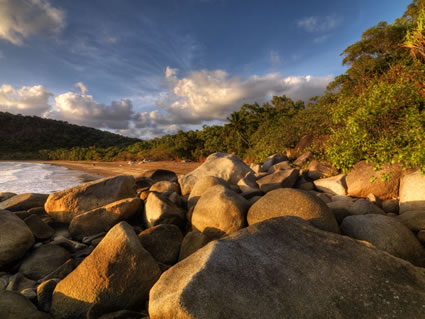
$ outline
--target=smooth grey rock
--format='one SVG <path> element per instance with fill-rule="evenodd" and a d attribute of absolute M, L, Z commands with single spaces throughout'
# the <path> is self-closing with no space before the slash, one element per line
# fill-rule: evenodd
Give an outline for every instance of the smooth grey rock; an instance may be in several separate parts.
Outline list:
<path fill-rule="evenodd" d="M 223 239 L 212 242 L 177 264 L 164 273 L 150 291 L 149 312 L 150 318 L 195 318 L 199 319 L 232 318 L 383 318 L 389 317 L 408 318 L 422 318 L 425 301 L 425 269 L 420 268 L 364 243 L 340 235 L 322 231 L 297 218 L 291 217 L 284 217 L 269 220 L 256 224 Z"/>
<path fill-rule="evenodd" d="M 184 259 L 203 247 L 211 241 L 212 240 L 208 236 L 201 232 L 194 230 L 195 231 L 188 232 L 184 238 L 182 243 L 181 246 L 179 257 L 179 261 Z"/>
<path fill-rule="evenodd" d="M 18 319 L 22 318 L 29 319 L 47 319 L 52 317 L 47 314 L 37 310 L 34 304 L 22 295 L 18 293 L 14 292 L 6 291 L 0 291 L 0 318 L 5 319 Z"/>
<path fill-rule="evenodd" d="M 34 214 L 26 218 L 25 219 L 24 221 L 30 229 L 37 240 L 42 240 L 40 241 L 46 240 L 53 236 L 55 232 L 55 230 L 41 220 L 39 216 L 38 216 Z"/>
<path fill-rule="evenodd" d="M 38 280 L 55 270 L 66 262 L 70 257 L 68 251 L 61 247 L 56 245 L 48 244 L 50 245 L 44 245 L 33 250 L 30 255 L 25 258 L 19 268 L 20 272 L 29 278 L 34 280 Z"/>
<path fill-rule="evenodd" d="M 19 218 L 9 211 L 0 211 L 0 268 L 18 260 L 23 257 L 28 250 L 32 247 L 35 241 L 32 233 L 28 226 Z"/>
<path fill-rule="evenodd" d="M 423 230 L 425 230 L 425 210 L 412 210 L 414 211 L 409 211 L 405 212 L 401 215 L 399 215 L 396 217 L 398 221 L 402 223 L 406 226 L 411 230 L 417 232 Z"/>
<path fill-rule="evenodd" d="M 404 225 L 394 218 L 381 215 L 371 214 L 366 215 L 350 216 L 345 218 L 341 225 L 341 229 L 342 233 L 356 239 L 368 241 L 378 248 L 386 251 L 395 256 L 406 260 L 418 266 L 424 267 L 425 263 L 425 251 L 412 232 Z"/>
<path fill-rule="evenodd" d="M 145 230 L 138 235 L 138 236 L 143 247 L 151 254 L 154 259 L 160 263 L 169 264 L 173 264 L 177 261 L 179 254 L 181 244 L 183 239 L 183 235 L 178 227 L 170 224 L 171 225 L 159 225 Z"/>

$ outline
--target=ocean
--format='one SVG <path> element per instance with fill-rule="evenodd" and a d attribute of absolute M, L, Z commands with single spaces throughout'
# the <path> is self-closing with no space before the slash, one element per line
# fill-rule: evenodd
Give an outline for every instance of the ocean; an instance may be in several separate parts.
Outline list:
<path fill-rule="evenodd" d="M 0 164 L 0 192 L 10 192 L 19 194 L 24 193 L 40 193 L 47 194 L 55 192 L 87 182 L 102 178 L 101 176 L 92 175 L 81 171 L 69 169 L 64 167 L 54 165 L 22 162 L 2 162 Z"/>

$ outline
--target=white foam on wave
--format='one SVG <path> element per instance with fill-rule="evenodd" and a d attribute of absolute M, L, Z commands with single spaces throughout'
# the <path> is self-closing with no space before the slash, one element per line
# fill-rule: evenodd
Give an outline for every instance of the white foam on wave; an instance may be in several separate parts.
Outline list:
<path fill-rule="evenodd" d="M 68 188 L 78 185 L 89 180 L 94 180 L 101 177 L 99 176 L 91 175 L 77 170 L 73 170 L 63 167 L 54 165 L 33 163 L 13 162 L 0 162 L 0 192 L 29 193 L 44 193 L 46 194 L 59 191 Z"/>

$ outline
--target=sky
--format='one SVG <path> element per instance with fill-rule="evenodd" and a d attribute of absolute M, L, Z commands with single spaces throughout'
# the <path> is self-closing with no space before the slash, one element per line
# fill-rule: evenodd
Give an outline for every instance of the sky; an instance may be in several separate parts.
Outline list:
<path fill-rule="evenodd" d="M 285 95 L 296 100 L 301 99 L 307 101 L 310 97 L 320 95 L 334 76 L 344 73 L 341 54 L 347 46 L 359 40 L 364 31 L 382 21 L 392 22 L 403 13 L 411 1 L 401 0 L 203 0 L 0 0 L 0 111 L 63 120 L 76 124 L 98 128 L 129 136 L 147 139 L 182 130 L 198 129 L 203 125 L 221 124 L 244 103 L 263 103 L 275 95 Z"/>

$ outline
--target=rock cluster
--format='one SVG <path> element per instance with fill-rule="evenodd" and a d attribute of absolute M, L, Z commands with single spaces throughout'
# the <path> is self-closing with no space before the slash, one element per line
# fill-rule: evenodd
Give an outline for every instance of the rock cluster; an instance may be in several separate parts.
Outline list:
<path fill-rule="evenodd" d="M 118 176 L 95 181 L 49 195 L 0 193 L 0 318 L 216 318 L 317 318 L 327 317 L 364 318 L 379 317 L 422 318 L 425 300 L 425 177 L 417 172 L 404 173 L 396 166 L 385 166 L 385 180 L 365 163 L 359 163 L 349 175 L 340 174 L 328 164 L 311 159 L 311 153 L 307 152 L 292 161 L 282 154 L 271 155 L 264 163 L 248 166 L 234 155 L 219 153 L 212 154 L 196 171 L 180 176 L 166 170 L 150 171 L 135 179 L 131 176 Z"/>

